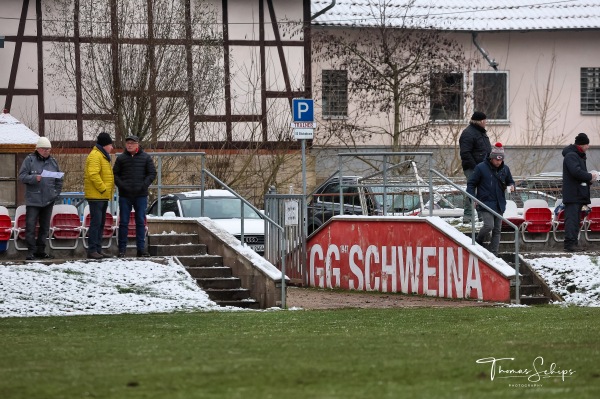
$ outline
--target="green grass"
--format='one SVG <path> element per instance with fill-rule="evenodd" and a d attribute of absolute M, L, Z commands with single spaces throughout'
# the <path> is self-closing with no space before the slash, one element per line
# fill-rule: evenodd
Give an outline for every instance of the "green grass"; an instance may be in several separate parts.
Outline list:
<path fill-rule="evenodd" d="M 487 398 L 600 398 L 600 308 L 563 308 L 546 306 L 531 308 L 493 308 L 409 309 L 209 313 L 21 318 L 0 319 L 0 398 L 228 398 Z M 537 356 L 544 357 L 544 370 L 555 362 L 558 370 L 571 369 L 576 373 L 564 382 L 558 378 L 541 380 L 541 387 L 510 387 L 507 379 L 490 380 L 490 366 L 476 363 L 476 359 L 515 357 L 515 362 L 503 364 L 504 369 L 529 369 Z M 512 379 L 509 383 L 528 383 L 525 379 Z"/>

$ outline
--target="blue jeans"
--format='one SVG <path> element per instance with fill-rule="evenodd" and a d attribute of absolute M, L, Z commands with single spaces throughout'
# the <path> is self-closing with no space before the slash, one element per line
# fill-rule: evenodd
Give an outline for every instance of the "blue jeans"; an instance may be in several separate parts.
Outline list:
<path fill-rule="evenodd" d="M 131 198 L 119 197 L 119 227 L 118 240 L 119 252 L 125 252 L 127 245 L 127 238 L 130 215 L 132 208 L 135 210 L 136 236 L 136 246 L 138 251 L 145 250 L 145 216 L 148 200 L 147 196 Z"/>
<path fill-rule="evenodd" d="M 90 216 L 90 224 L 88 232 L 88 253 L 101 253 L 102 249 L 102 237 L 105 225 L 106 217 L 106 213 L 108 206 L 108 200 L 88 200 Z"/>

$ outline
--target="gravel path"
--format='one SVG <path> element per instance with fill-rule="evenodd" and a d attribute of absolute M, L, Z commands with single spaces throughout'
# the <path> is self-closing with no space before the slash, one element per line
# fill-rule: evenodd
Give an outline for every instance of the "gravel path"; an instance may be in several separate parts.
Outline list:
<path fill-rule="evenodd" d="M 418 307 L 476 307 L 497 306 L 497 303 L 473 301 L 471 300 L 454 300 L 430 297 L 409 295 L 383 293 L 377 292 L 365 292 L 329 290 L 310 288 L 302 288 L 290 286 L 287 290 L 287 307 L 290 308 L 294 307 L 306 309 L 329 309 L 352 308 L 395 308 Z"/>

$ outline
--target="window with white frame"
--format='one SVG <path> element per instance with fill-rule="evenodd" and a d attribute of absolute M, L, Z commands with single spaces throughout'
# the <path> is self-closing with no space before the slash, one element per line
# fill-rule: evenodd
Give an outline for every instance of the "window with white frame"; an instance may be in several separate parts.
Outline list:
<path fill-rule="evenodd" d="M 581 103 L 580 108 L 582 114 L 600 114 L 600 68 L 593 68 L 588 67 L 584 68 L 581 68 Z"/>
<path fill-rule="evenodd" d="M 464 90 L 464 78 L 462 73 L 433 73 L 430 78 L 430 119 L 434 121 L 437 120 L 459 120 L 463 118 Z"/>
<path fill-rule="evenodd" d="M 348 76 L 346 70 L 322 70 L 322 117 L 331 119 L 347 117 L 348 109 Z"/>
<path fill-rule="evenodd" d="M 508 72 L 489 71 L 491 72 L 477 72 L 473 73 L 473 100 L 474 110 L 484 112 L 489 120 L 508 120 Z"/>

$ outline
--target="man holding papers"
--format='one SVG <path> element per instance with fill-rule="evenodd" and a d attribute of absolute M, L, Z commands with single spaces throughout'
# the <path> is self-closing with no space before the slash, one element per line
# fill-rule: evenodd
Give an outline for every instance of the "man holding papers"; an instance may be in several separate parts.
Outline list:
<path fill-rule="evenodd" d="M 26 260 L 53 258 L 45 250 L 54 203 L 61 192 L 63 184 L 63 175 L 56 160 L 50 155 L 51 143 L 46 137 L 39 137 L 35 152 L 28 155 L 23 162 L 19 172 L 19 179 L 26 187 L 25 199 L 26 211 L 26 238 L 28 250 Z M 36 238 L 36 226 L 39 221 L 39 230 Z"/>

